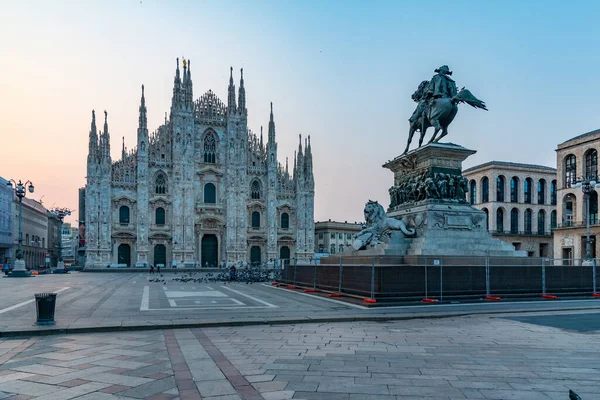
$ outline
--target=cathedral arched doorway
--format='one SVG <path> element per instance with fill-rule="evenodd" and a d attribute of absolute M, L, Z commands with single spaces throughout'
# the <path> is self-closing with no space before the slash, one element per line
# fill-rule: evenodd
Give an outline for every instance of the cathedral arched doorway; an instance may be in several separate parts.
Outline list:
<path fill-rule="evenodd" d="M 131 262 L 131 248 L 129 244 L 120 244 L 118 248 L 118 261 L 117 259 L 118 264 L 124 264 L 128 267 L 130 266 Z"/>
<path fill-rule="evenodd" d="M 207 234 L 202 237 L 201 246 L 201 261 L 202 267 L 206 267 L 207 265 L 210 267 L 216 267 L 218 264 L 218 241 L 216 235 L 212 234 Z"/>
<path fill-rule="evenodd" d="M 280 257 L 278 257 L 282 260 L 285 260 L 287 266 L 288 263 L 289 265 L 290 255 L 290 248 L 287 246 L 282 246 L 280 249 Z"/>
<path fill-rule="evenodd" d="M 162 244 L 158 244 L 154 246 L 154 265 L 156 266 L 160 264 L 164 267 L 167 265 L 166 262 L 166 249 L 165 245 Z"/>
<path fill-rule="evenodd" d="M 253 263 L 261 263 L 261 250 L 259 246 L 253 246 L 252 248 L 251 246 L 250 257 L 250 262 Z"/>

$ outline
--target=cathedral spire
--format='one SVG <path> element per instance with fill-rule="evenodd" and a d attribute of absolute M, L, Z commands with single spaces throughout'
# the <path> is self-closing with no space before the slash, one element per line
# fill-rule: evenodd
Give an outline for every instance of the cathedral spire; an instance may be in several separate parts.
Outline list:
<path fill-rule="evenodd" d="M 106 110 L 104 111 L 105 117 L 104 128 L 103 130 L 102 137 L 100 141 L 102 147 L 101 152 L 102 157 L 107 160 L 110 160 L 110 136 L 108 128 L 107 117 L 107 112 Z"/>
<path fill-rule="evenodd" d="M 98 157 L 98 137 L 95 118 L 95 112 L 96 111 L 92 110 L 92 117 L 91 128 L 89 134 L 89 141 L 88 158 L 88 162 L 95 161 Z"/>
<path fill-rule="evenodd" d="M 147 111 L 145 103 L 144 85 L 141 86 L 142 91 L 141 96 L 141 100 L 139 110 L 139 127 L 145 129 L 147 126 Z"/>
<path fill-rule="evenodd" d="M 270 105 L 271 109 L 270 114 L 269 128 L 268 135 L 268 141 L 271 145 L 275 143 L 275 128 L 273 112 L 273 104 L 271 101 Z"/>
<path fill-rule="evenodd" d="M 186 100 L 187 104 L 193 108 L 193 86 L 191 76 L 191 62 L 188 58 L 187 63 L 187 73 L 186 94 Z"/>
<path fill-rule="evenodd" d="M 262 152 L 264 150 L 263 139 L 263 127 L 261 124 L 260 139 L 260 146 Z"/>
<path fill-rule="evenodd" d="M 299 135 L 299 144 L 297 158 L 296 163 L 297 163 L 295 172 L 298 176 L 298 178 L 302 178 L 304 173 L 304 159 L 302 145 L 302 138 L 300 133 Z"/>
<path fill-rule="evenodd" d="M 244 83 L 243 74 L 243 68 L 241 68 L 240 73 L 241 71 L 240 85 L 238 95 L 238 109 L 240 113 L 245 113 L 246 111 L 246 100 Z"/>
<path fill-rule="evenodd" d="M 177 58 L 176 75 L 175 73 L 173 92 L 172 103 L 171 108 L 173 109 L 174 108 L 180 103 L 181 99 L 181 92 L 182 88 L 180 75 L 179 62 L 179 58 Z"/>
<path fill-rule="evenodd" d="M 230 77 L 228 91 L 228 112 L 233 114 L 236 110 L 235 89 L 234 83 L 233 80 L 233 67 L 230 67 Z"/>
<path fill-rule="evenodd" d="M 288 157 L 286 157 L 285 175 L 288 177 L 289 177 L 288 159 Z"/>
<path fill-rule="evenodd" d="M 122 159 L 123 161 L 126 157 L 125 139 L 125 138 L 123 135 L 122 140 Z"/>

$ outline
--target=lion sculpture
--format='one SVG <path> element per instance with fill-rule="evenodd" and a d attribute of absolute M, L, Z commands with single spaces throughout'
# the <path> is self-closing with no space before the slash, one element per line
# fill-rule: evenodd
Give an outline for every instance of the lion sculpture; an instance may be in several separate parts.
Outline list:
<path fill-rule="evenodd" d="M 404 234 L 408 236 L 415 236 L 415 230 L 407 228 L 403 221 L 396 219 L 387 217 L 383 207 L 376 201 L 369 200 L 366 204 L 364 210 L 364 214 L 366 222 L 366 228 L 354 236 L 355 240 L 353 246 L 355 250 L 365 249 L 368 246 L 374 246 L 381 243 L 387 243 L 391 237 L 392 230 L 400 230 Z"/>

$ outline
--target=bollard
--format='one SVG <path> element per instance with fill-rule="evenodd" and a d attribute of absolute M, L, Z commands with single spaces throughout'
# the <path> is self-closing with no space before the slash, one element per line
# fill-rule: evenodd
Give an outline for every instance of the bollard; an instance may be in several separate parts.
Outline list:
<path fill-rule="evenodd" d="M 51 325 L 55 324 L 54 316 L 55 312 L 56 299 L 57 293 L 35 293 L 36 306 L 37 320 L 37 325 Z"/>

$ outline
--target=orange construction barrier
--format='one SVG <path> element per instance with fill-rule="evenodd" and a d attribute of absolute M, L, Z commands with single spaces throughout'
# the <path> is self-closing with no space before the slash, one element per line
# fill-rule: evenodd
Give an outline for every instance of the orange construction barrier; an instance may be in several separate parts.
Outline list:
<path fill-rule="evenodd" d="M 487 296 L 486 295 L 485 300 L 492 301 L 500 301 L 501 299 L 500 297 L 494 296 Z"/>
<path fill-rule="evenodd" d="M 370 303 L 373 304 L 377 302 L 375 299 L 367 298 L 366 297 L 363 301 L 366 303 Z"/>
<path fill-rule="evenodd" d="M 316 289 L 305 289 L 304 292 L 307 293 L 314 293 L 319 291 Z"/>
<path fill-rule="evenodd" d="M 436 299 L 424 298 L 423 297 L 422 302 L 427 303 L 436 303 L 439 301 Z"/>
<path fill-rule="evenodd" d="M 557 296 L 553 295 L 542 295 L 542 298 L 547 299 L 557 299 Z"/>
<path fill-rule="evenodd" d="M 295 286 L 291 285 L 286 286 L 287 289 L 295 289 Z"/>
<path fill-rule="evenodd" d="M 595 297 L 600 298 L 600 293 L 594 293 L 593 292 L 592 297 Z"/>
<path fill-rule="evenodd" d="M 342 294 L 340 293 L 330 293 L 329 292 L 328 297 L 342 297 Z"/>

